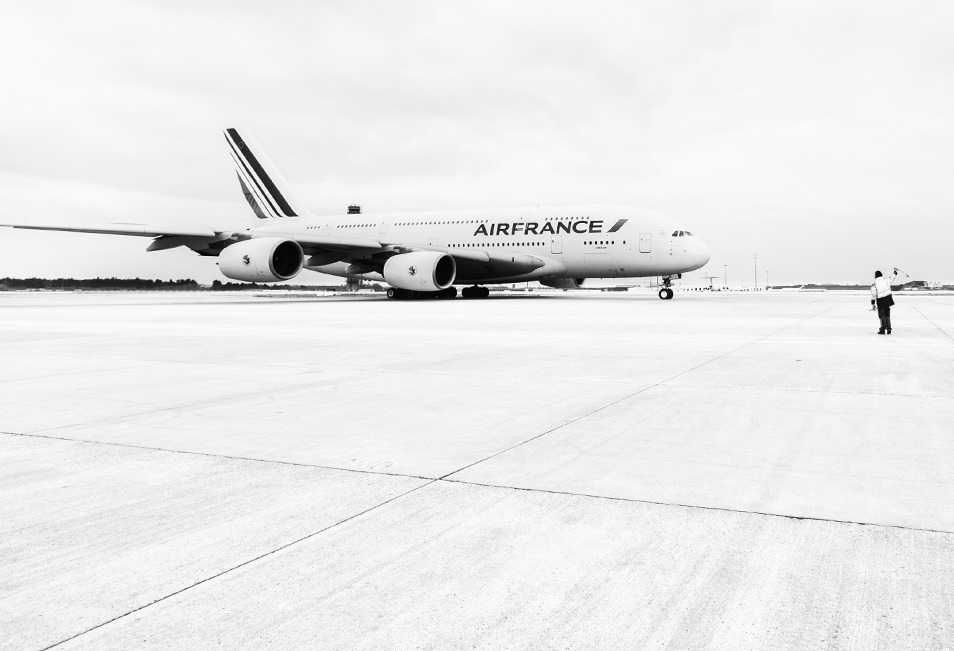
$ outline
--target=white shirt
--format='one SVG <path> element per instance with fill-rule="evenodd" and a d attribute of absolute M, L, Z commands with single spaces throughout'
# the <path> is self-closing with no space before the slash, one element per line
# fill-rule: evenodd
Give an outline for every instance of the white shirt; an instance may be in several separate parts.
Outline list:
<path fill-rule="evenodd" d="M 896 278 L 898 274 L 894 274 L 889 280 L 882 276 L 875 279 L 875 281 L 871 289 L 872 298 L 876 299 L 879 298 L 883 298 L 891 294 L 891 284 Z"/>

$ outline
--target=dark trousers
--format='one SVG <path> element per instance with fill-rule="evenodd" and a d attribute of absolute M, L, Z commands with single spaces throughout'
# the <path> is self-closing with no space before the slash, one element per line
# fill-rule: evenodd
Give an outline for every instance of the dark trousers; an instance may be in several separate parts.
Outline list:
<path fill-rule="evenodd" d="M 880 327 L 882 331 L 891 331 L 891 326 L 890 313 L 891 307 L 890 305 L 882 304 L 882 301 L 878 301 L 878 314 L 880 321 Z"/>

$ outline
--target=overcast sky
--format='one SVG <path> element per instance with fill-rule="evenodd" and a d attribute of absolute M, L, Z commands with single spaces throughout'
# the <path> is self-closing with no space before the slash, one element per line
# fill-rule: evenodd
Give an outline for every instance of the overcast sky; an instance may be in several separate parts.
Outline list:
<path fill-rule="evenodd" d="M 764 2 L 542 2 L 345 2 L 147 1 L 27 2 L 5 0 L 0 11 L 0 221 L 142 222 L 172 224 L 243 224 L 253 217 L 239 190 L 221 131 L 228 126 L 248 126 L 313 213 L 341 213 L 349 203 L 361 203 L 365 212 L 582 203 L 626 204 L 668 213 L 705 240 L 713 252 L 707 273 L 753 283 L 753 254 L 758 253 L 760 283 L 813 282 L 869 282 L 874 270 L 899 266 L 916 279 L 954 281 L 954 2 Z M 181 249 L 147 254 L 148 239 L 0 229 L 0 276 L 113 276 L 220 279 L 213 261 Z"/>

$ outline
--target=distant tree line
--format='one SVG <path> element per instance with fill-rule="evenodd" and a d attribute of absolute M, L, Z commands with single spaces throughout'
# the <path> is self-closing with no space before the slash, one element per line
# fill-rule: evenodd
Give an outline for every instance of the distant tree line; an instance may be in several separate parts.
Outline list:
<path fill-rule="evenodd" d="M 870 288 L 871 284 L 818 284 L 810 283 L 802 285 L 772 285 L 773 288 L 780 289 L 796 288 L 811 289 L 842 290 L 866 290 Z M 929 282 L 922 280 L 912 280 L 901 284 L 891 285 L 892 291 L 915 290 L 929 289 Z M 945 285 L 935 288 L 948 290 L 954 289 L 953 285 Z"/>
<path fill-rule="evenodd" d="M 97 290 L 101 291 L 118 290 L 130 290 L 229 291 L 342 291 L 345 285 L 295 285 L 213 281 L 211 285 L 200 285 L 195 279 L 161 280 L 133 278 L 108 278 L 81 279 L 67 278 L 48 279 L 40 278 L 0 278 L 0 291 L 23 290 Z M 374 291 L 382 292 L 386 289 L 378 283 L 362 283 L 362 287 Z"/>
<path fill-rule="evenodd" d="M 54 279 L 32 278 L 21 279 L 17 278 L 0 278 L 0 290 L 32 289 L 37 290 L 73 290 L 77 289 L 110 290 L 194 290 L 203 289 L 194 279 L 164 280 L 133 278 L 98 278 L 91 279 L 58 278 Z"/>
<path fill-rule="evenodd" d="M 0 291 L 19 290 L 140 290 L 217 291 L 326 291 L 339 292 L 345 289 L 345 285 L 300 285 L 213 281 L 211 285 L 202 285 L 193 279 L 163 280 L 132 278 L 106 278 L 83 279 L 65 278 L 50 279 L 38 278 L 0 278 Z M 871 285 L 849 284 L 811 284 L 801 285 L 771 285 L 776 289 L 792 288 L 838 290 L 867 290 Z M 913 280 L 900 285 L 893 285 L 892 290 L 899 291 L 906 289 L 928 289 L 929 283 L 921 280 Z M 379 283 L 361 282 L 361 289 L 382 292 L 387 289 Z M 954 285 L 933 286 L 934 289 L 954 290 Z M 602 291 L 621 290 L 626 288 L 603 288 Z"/>
<path fill-rule="evenodd" d="M 344 289 L 344 285 L 299 285 L 260 283 L 234 282 L 222 282 L 218 280 L 214 280 L 210 288 L 213 291 L 243 291 L 248 290 L 265 291 L 341 291 Z M 369 287 L 365 285 L 362 287 L 371 289 L 375 291 L 385 291 L 380 285 L 375 284 Z"/>

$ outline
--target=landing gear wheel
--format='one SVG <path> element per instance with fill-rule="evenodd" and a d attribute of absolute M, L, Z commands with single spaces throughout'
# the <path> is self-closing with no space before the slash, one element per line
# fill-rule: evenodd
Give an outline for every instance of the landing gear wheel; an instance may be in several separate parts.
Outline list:
<path fill-rule="evenodd" d="M 403 300 L 416 298 L 415 292 L 398 288 L 390 287 L 387 290 L 386 294 L 389 299 Z"/>
<path fill-rule="evenodd" d="M 461 293 L 462 297 L 467 298 L 487 298 L 489 295 L 489 291 L 486 287 L 474 285 L 476 286 L 464 288 Z"/>
<path fill-rule="evenodd" d="M 465 298 L 487 298 L 489 295 L 489 288 L 476 285 L 472 287 L 467 287 L 462 290 L 461 295 Z"/>
<path fill-rule="evenodd" d="M 674 293 L 672 289 L 665 287 L 660 289 L 658 293 L 660 299 L 664 300 L 668 300 L 673 298 Z"/>
<path fill-rule="evenodd" d="M 444 289 L 437 293 L 437 298 L 444 299 L 449 299 L 456 298 L 457 294 L 457 290 L 454 286 Z"/>

